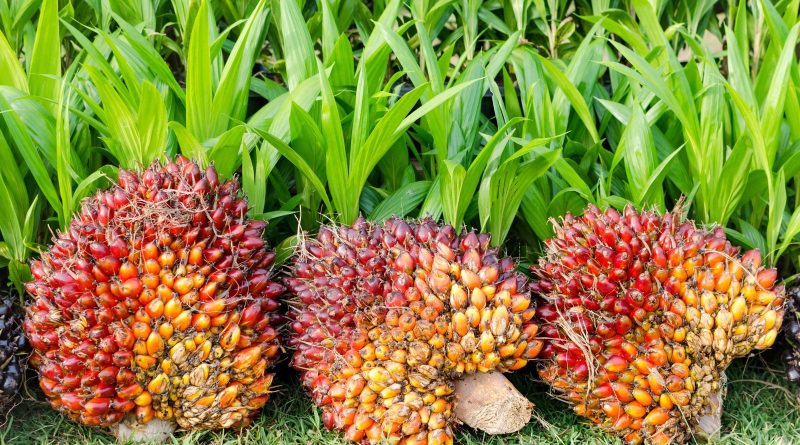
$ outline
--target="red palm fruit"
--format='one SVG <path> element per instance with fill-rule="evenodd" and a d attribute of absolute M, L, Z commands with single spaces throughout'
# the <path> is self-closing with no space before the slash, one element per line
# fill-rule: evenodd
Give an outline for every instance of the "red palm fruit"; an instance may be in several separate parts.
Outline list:
<path fill-rule="evenodd" d="M 683 220 L 680 209 L 663 215 L 626 208 L 621 215 L 612 209 L 602 212 L 591 205 L 580 218 L 568 214 L 555 229 L 556 237 L 545 242 L 546 254 L 532 270 L 538 278 L 531 287 L 542 296 L 537 316 L 548 335 L 543 351 L 579 351 L 577 356 L 565 361 L 560 353 L 543 354 L 538 374 L 557 392 L 576 404 L 576 412 L 631 443 L 646 441 L 654 443 L 685 442 L 699 429 L 697 418 L 718 413 L 711 400 L 722 396 L 724 371 L 734 358 L 771 346 L 780 327 L 785 289 L 777 283 L 777 271 L 762 267 L 760 254 L 754 250 L 741 255 L 724 237 L 723 230 L 697 228 L 692 222 Z M 578 377 L 569 365 L 578 360 L 594 367 Z M 635 243 L 636 267 L 629 266 Z M 579 249 L 582 255 L 571 255 Z"/>
<path fill-rule="evenodd" d="M 295 348 L 291 364 L 303 374 L 302 381 L 323 413 L 326 427 L 343 431 L 347 439 L 372 443 L 451 443 L 454 425 L 455 383 L 461 376 L 495 370 L 505 372 L 519 369 L 540 352 L 543 342 L 535 337 L 539 330 L 531 321 L 534 311 L 526 277 L 515 270 L 515 263 L 489 247 L 489 237 L 469 231 L 459 236 L 451 226 L 439 226 L 428 218 L 415 223 L 393 218 L 381 224 L 372 224 L 360 219 L 352 226 L 323 226 L 316 238 L 303 240 L 286 285 L 297 301 L 290 305 L 291 332 L 290 345 Z"/>
<path fill-rule="evenodd" d="M 215 429 L 248 424 L 266 401 L 272 376 L 265 371 L 277 358 L 278 340 L 273 327 L 282 285 L 270 281 L 270 268 L 274 256 L 260 239 L 265 223 L 247 219 L 246 203 L 235 180 L 219 183 L 213 166 L 204 171 L 181 156 L 173 163 L 154 163 L 141 174 L 120 170 L 118 184 L 84 201 L 81 212 L 74 216 L 68 231 L 57 234 L 53 247 L 32 264 L 34 280 L 25 287 L 32 297 L 24 327 L 34 346 L 33 361 L 42 374 L 41 385 L 55 408 L 81 423 L 109 427 L 128 416 L 134 422 L 147 422 L 156 418 L 177 424 L 180 429 Z"/>

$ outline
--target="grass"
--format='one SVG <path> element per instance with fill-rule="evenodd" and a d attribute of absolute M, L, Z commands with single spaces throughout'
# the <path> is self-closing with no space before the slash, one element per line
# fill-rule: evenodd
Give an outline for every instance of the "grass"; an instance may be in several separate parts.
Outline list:
<path fill-rule="evenodd" d="M 800 402 L 797 398 L 796 391 L 783 377 L 781 369 L 770 369 L 768 363 L 775 363 L 776 352 L 772 351 L 764 354 L 735 362 L 728 371 L 729 387 L 724 407 L 722 436 L 713 444 L 743 444 L 764 445 L 800 443 Z M 317 411 L 303 392 L 299 390 L 299 383 L 291 372 L 279 368 L 280 377 L 276 378 L 276 392 L 264 410 L 251 427 L 240 434 L 236 431 L 179 434 L 172 443 L 176 445 L 269 445 L 276 444 L 299 445 L 344 445 L 348 443 L 338 435 L 324 429 Z M 547 425 L 535 420 L 518 433 L 504 436 L 491 436 L 460 427 L 455 443 L 462 445 L 505 445 L 518 444 L 555 445 L 582 444 L 621 444 L 621 442 L 592 428 L 575 415 L 564 405 L 548 396 L 546 386 L 534 381 L 531 371 L 523 371 L 509 376 L 515 384 L 536 406 L 536 416 L 547 421 Z M 0 435 L 0 444 L 7 445 L 27 444 L 95 445 L 116 443 L 114 439 L 98 430 L 78 425 L 50 409 L 41 401 L 28 400 L 21 403 L 12 411 Z"/>

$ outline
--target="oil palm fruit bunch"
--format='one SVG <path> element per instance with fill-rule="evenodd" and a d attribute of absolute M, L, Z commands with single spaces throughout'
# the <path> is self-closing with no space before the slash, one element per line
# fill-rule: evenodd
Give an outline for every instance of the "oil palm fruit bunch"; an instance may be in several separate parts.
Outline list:
<path fill-rule="evenodd" d="M 555 225 L 555 237 L 544 242 L 546 254 L 533 269 L 539 280 L 531 286 L 544 300 L 536 313 L 542 324 L 542 337 L 549 339 L 541 352 L 540 377 L 553 388 L 555 393 L 573 405 L 575 413 L 588 418 L 602 429 L 623 437 L 626 442 L 662 444 L 687 441 L 694 433 L 709 434 L 718 429 L 724 383 L 724 371 L 733 359 L 772 345 L 782 322 L 784 287 L 776 284 L 776 270 L 762 267 L 759 251 L 750 251 L 739 257 L 738 250 L 727 241 L 722 228 L 702 229 L 683 219 L 680 209 L 661 215 L 647 211 L 639 213 L 630 205 L 621 214 L 612 208 L 603 212 L 591 205 L 580 218 L 567 214 L 560 225 Z"/>
<path fill-rule="evenodd" d="M 140 174 L 120 169 L 118 183 L 82 203 L 82 211 L 74 217 L 68 229 L 55 235 L 52 246 L 31 267 L 34 278 L 26 287 L 33 299 L 28 307 L 24 327 L 34 351 L 30 361 L 40 374 L 40 385 L 53 408 L 86 425 L 111 426 L 123 421 L 126 425 L 143 426 L 154 420 L 175 423 L 179 429 L 214 429 L 245 425 L 267 401 L 273 375 L 265 372 L 278 356 L 279 344 L 276 330 L 278 299 L 285 287 L 271 280 L 270 268 L 275 257 L 262 240 L 265 223 L 247 219 L 247 201 L 241 197 L 236 179 L 221 183 L 213 166 L 205 170 L 183 157 L 163 165 L 156 161 Z"/>
<path fill-rule="evenodd" d="M 449 444 L 453 439 L 456 380 L 469 374 L 516 371 L 537 355 L 543 344 L 537 337 L 538 326 L 531 322 L 534 312 L 526 277 L 516 271 L 513 259 L 499 257 L 496 250 L 489 248 L 489 235 L 470 232 L 458 235 L 451 225 L 441 227 L 428 218 L 415 223 L 393 218 L 379 225 L 359 219 L 353 226 L 323 226 L 315 239 L 303 239 L 286 284 L 294 298 L 290 303 L 292 366 L 301 371 L 303 384 L 311 393 L 314 403 L 321 407 L 325 427 L 343 431 L 346 438 L 361 443 Z"/>
<path fill-rule="evenodd" d="M 17 394 L 23 380 L 26 361 L 25 353 L 27 346 L 27 341 L 23 333 L 21 319 L 15 311 L 13 295 L 9 290 L 0 290 L 0 412 L 5 412 L 10 406 L 11 402 Z"/>

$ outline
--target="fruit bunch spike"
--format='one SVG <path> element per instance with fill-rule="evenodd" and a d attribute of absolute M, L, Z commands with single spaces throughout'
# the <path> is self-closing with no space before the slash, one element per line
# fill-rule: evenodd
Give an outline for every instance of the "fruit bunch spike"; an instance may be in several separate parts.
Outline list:
<path fill-rule="evenodd" d="M 784 288 L 776 285 L 777 271 L 762 267 L 759 251 L 749 251 L 742 256 L 726 239 L 722 229 L 703 230 L 682 219 L 679 209 L 661 216 L 651 212 L 638 213 L 629 205 L 621 215 L 613 209 L 602 212 L 591 205 L 581 218 L 567 214 L 561 225 L 555 226 L 556 236 L 546 241 L 546 254 L 532 270 L 540 279 L 532 285 L 544 300 L 536 313 L 542 324 L 542 337 L 549 339 L 541 352 L 540 375 L 562 399 L 573 404 L 575 413 L 587 417 L 602 429 L 620 435 L 629 443 L 649 442 L 659 444 L 685 441 L 715 414 L 714 400 L 722 398 L 724 371 L 733 359 L 773 345 L 783 314 Z"/>
<path fill-rule="evenodd" d="M 25 287 L 32 297 L 24 326 L 34 350 L 31 362 L 40 372 L 40 385 L 54 408 L 87 425 L 110 426 L 131 416 L 141 425 L 155 418 L 176 423 L 181 429 L 215 429 L 247 424 L 267 400 L 272 375 L 265 372 L 279 354 L 275 312 L 283 286 L 269 280 L 273 257 L 261 237 L 266 224 L 247 219 L 247 207 L 235 179 L 221 184 L 213 167 L 203 171 L 190 160 L 181 157 L 163 166 L 156 162 L 140 174 L 120 170 L 118 184 L 83 202 L 82 209 L 65 232 L 56 234 L 53 246 L 31 265 L 34 280 Z"/>
<path fill-rule="evenodd" d="M 0 412 L 5 413 L 10 407 L 11 402 L 18 392 L 23 379 L 25 364 L 24 352 L 27 347 L 27 342 L 22 330 L 22 325 L 19 314 L 15 312 L 14 304 L 15 300 L 10 290 L 1 290 L 0 295 Z"/>
<path fill-rule="evenodd" d="M 296 349 L 291 364 L 302 372 L 302 383 L 309 389 L 316 404 L 322 407 L 325 427 L 342 430 L 350 441 L 375 443 L 436 444 L 452 443 L 455 418 L 453 414 L 455 380 L 465 375 L 496 370 L 504 372 L 518 370 L 537 355 L 543 344 L 537 337 L 537 326 L 530 322 L 534 314 L 526 277 L 515 271 L 514 260 L 500 257 L 489 246 L 489 236 L 472 232 L 458 236 L 451 226 L 440 227 L 428 218 L 415 223 L 393 218 L 378 226 L 359 219 L 353 226 L 324 226 L 316 239 L 304 239 L 287 285 L 296 298 L 290 303 L 292 346 Z"/>

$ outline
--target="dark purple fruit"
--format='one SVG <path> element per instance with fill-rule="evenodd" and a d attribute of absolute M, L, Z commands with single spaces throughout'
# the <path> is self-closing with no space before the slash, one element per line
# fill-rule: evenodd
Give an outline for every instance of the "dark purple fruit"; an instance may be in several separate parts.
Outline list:
<path fill-rule="evenodd" d="M 797 369 L 799 368 L 792 366 L 787 372 L 787 376 L 788 380 L 794 383 L 800 382 L 800 369 Z"/>
<path fill-rule="evenodd" d="M 794 338 L 799 339 L 800 339 L 800 322 L 799 322 L 795 318 L 795 320 L 789 323 L 787 328 L 790 335 L 791 334 Z"/>
<path fill-rule="evenodd" d="M 21 385 L 27 354 L 27 341 L 22 331 L 20 314 L 16 313 L 14 309 L 14 294 L 8 289 L 2 289 L 0 293 L 0 412 L 5 412 L 18 392 Z"/>
<path fill-rule="evenodd" d="M 785 330 L 782 343 L 785 348 L 782 353 L 781 359 L 787 366 L 786 378 L 793 383 L 800 383 L 800 319 L 798 316 L 798 309 L 800 309 L 800 286 L 794 285 L 787 289 L 787 305 L 784 317 L 784 322 Z"/>

